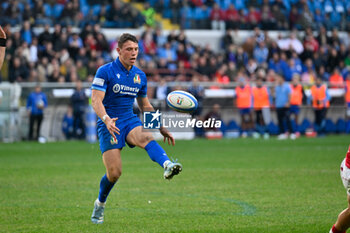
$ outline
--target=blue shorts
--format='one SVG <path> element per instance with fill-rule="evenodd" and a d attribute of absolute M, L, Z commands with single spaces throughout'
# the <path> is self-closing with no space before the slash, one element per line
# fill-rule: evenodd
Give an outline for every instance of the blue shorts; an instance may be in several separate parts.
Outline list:
<path fill-rule="evenodd" d="M 120 149 L 124 147 L 125 145 L 127 136 L 131 130 L 138 126 L 142 126 L 142 123 L 138 116 L 134 116 L 130 118 L 120 119 L 119 118 L 116 122 L 116 127 L 118 127 L 120 131 L 120 135 L 116 134 L 117 141 L 115 141 L 107 129 L 105 124 L 101 121 L 99 121 L 97 125 L 97 129 L 99 140 L 100 149 L 102 154 L 106 151 L 113 149 Z M 135 146 L 128 144 L 131 148 Z"/>
<path fill-rule="evenodd" d="M 299 105 L 290 105 L 290 113 L 295 114 L 299 114 L 300 110 L 300 109 Z"/>
<path fill-rule="evenodd" d="M 251 108 L 240 108 L 239 111 L 240 109 L 240 114 L 243 115 L 249 114 L 251 112 Z"/>

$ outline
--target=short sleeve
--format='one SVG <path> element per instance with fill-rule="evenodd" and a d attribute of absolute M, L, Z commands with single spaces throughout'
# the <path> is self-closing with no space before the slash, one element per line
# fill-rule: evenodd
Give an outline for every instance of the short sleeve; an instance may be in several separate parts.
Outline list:
<path fill-rule="evenodd" d="M 142 85 L 140 90 L 137 95 L 139 97 L 147 97 L 147 79 L 145 75 L 142 75 Z"/>
<path fill-rule="evenodd" d="M 105 67 L 100 67 L 97 71 L 92 83 L 91 89 L 99 90 L 102 91 L 106 92 L 107 87 L 107 83 L 108 77 L 106 72 L 104 68 Z"/>

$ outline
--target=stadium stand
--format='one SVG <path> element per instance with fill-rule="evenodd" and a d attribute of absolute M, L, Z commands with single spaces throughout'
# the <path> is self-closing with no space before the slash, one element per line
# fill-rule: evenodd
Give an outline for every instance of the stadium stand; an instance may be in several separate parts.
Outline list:
<path fill-rule="evenodd" d="M 162 79 L 179 82 L 190 82 L 195 75 L 201 82 L 215 82 L 223 85 L 236 83 L 238 72 L 244 72 L 251 81 L 262 75 L 267 84 L 273 85 L 276 74 L 282 75 L 289 81 L 295 73 L 299 74 L 306 91 L 313 84 L 316 76 L 321 76 L 323 80 L 336 89 L 343 88 L 350 73 L 350 36 L 346 31 L 350 31 L 350 1 L 326 0 L 322 1 L 298 0 L 190 0 L 186 1 L 172 0 L 126 1 L 62 0 L 58 1 L 42 0 L 10 0 L 0 4 L 0 13 L 6 17 L 0 17 L 0 24 L 4 26 L 8 36 L 6 57 L 0 76 L 2 82 L 18 83 L 35 82 L 70 83 L 79 80 L 91 82 L 97 68 L 116 57 L 115 51 L 117 40 L 107 36 L 103 29 L 110 28 L 131 28 L 140 29 L 139 44 L 140 52 L 138 64 L 148 75 L 149 81 L 157 82 Z M 210 29 L 222 35 L 221 47 L 217 48 L 192 43 L 187 34 L 187 29 Z M 252 35 L 244 39 L 237 37 L 237 30 L 250 30 Z M 151 14 L 144 13 L 150 7 L 157 13 L 154 24 L 148 20 Z M 164 25 L 178 25 L 182 30 L 163 30 Z M 344 123 L 337 123 L 338 128 L 333 125 L 327 129 L 336 132 L 342 132 L 339 128 Z M 339 98 L 331 104 L 343 105 L 344 101 Z M 278 30 L 275 37 L 270 36 L 274 30 Z"/>

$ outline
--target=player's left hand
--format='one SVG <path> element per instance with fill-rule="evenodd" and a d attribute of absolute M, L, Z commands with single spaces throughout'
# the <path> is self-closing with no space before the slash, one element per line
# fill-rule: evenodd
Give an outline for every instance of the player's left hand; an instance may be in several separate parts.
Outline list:
<path fill-rule="evenodd" d="M 175 143 L 175 140 L 171 133 L 166 129 L 166 128 L 162 127 L 160 128 L 160 132 L 164 138 L 163 142 L 164 141 L 165 143 L 167 139 L 169 146 L 171 143 L 174 147 Z"/>
<path fill-rule="evenodd" d="M 6 39 L 7 37 L 6 38 L 6 34 L 0 25 L 0 38 Z"/>

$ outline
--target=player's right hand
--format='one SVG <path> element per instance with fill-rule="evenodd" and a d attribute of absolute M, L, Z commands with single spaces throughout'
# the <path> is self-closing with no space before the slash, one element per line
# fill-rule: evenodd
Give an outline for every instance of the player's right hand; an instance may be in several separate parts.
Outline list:
<path fill-rule="evenodd" d="M 109 132 L 116 141 L 116 138 L 115 133 L 119 135 L 120 135 L 119 128 L 116 127 L 115 122 L 119 119 L 117 118 L 110 118 L 108 117 L 105 122 L 105 124 Z"/>

